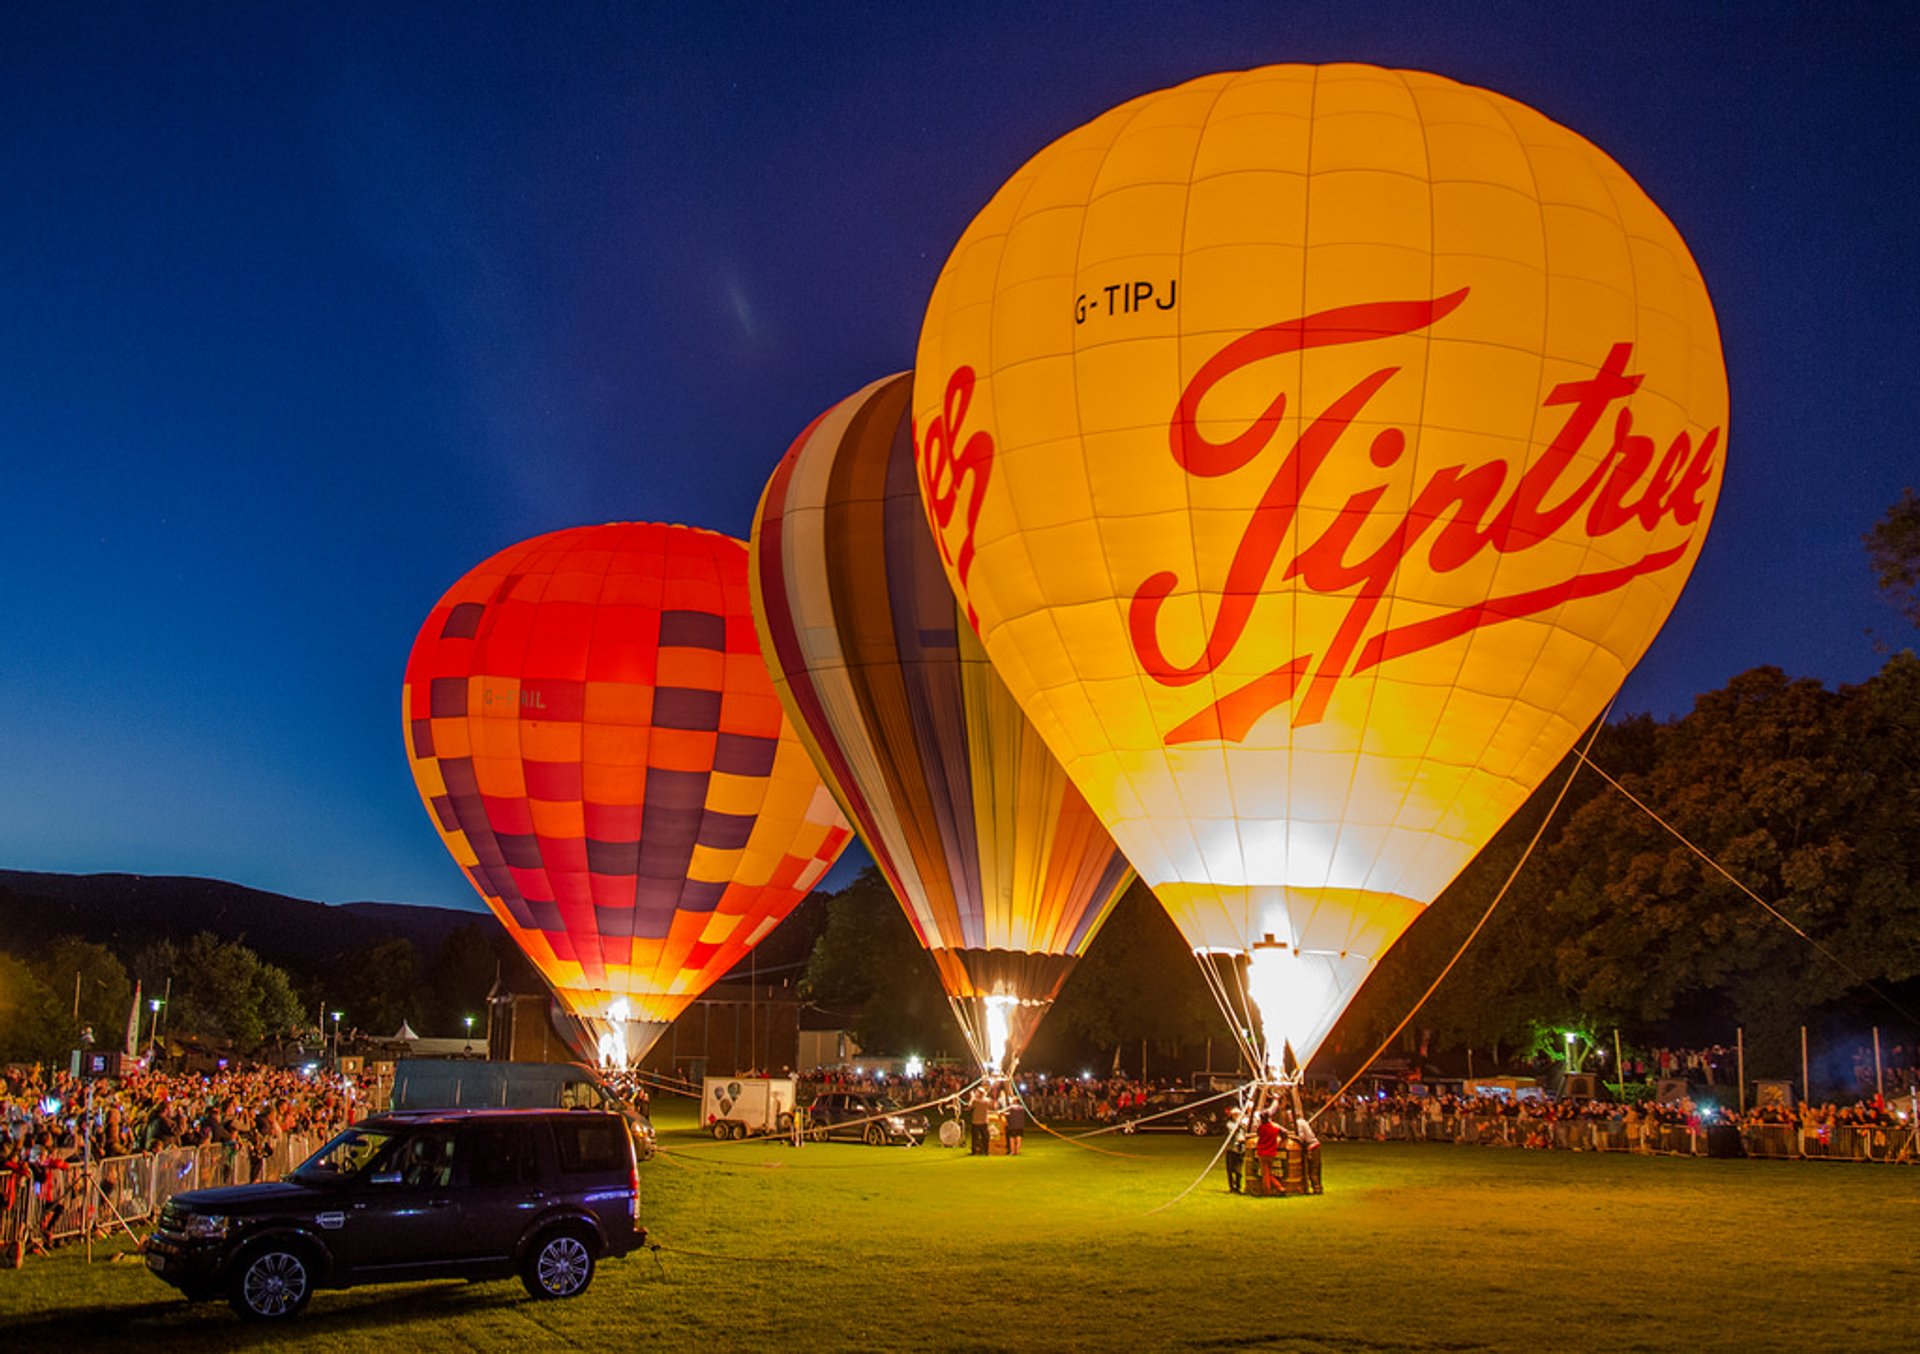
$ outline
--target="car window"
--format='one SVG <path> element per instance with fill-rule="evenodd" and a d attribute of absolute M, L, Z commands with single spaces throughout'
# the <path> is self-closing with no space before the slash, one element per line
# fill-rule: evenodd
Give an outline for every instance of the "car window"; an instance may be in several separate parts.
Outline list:
<path fill-rule="evenodd" d="M 394 1139 L 395 1133 L 383 1129 L 353 1128 L 340 1133 L 298 1167 L 290 1177 L 302 1183 L 315 1184 L 345 1179 L 356 1174 L 382 1153 Z"/>
<path fill-rule="evenodd" d="M 562 1172 L 573 1173 L 617 1171 L 626 1169 L 629 1148 L 622 1125 L 617 1121 L 600 1116 L 582 1117 L 552 1121 Z"/>
<path fill-rule="evenodd" d="M 451 1184 L 455 1162 L 457 1136 L 450 1128 L 434 1128 L 421 1130 L 401 1147 L 390 1164 L 384 1163 L 385 1169 L 398 1171 L 404 1184 L 419 1187 L 444 1187 Z"/>
<path fill-rule="evenodd" d="M 465 1161 L 468 1184 L 477 1187 L 525 1184 L 536 1179 L 538 1170 L 532 1134 L 525 1124 L 471 1124 L 462 1136 L 461 1153 Z"/>

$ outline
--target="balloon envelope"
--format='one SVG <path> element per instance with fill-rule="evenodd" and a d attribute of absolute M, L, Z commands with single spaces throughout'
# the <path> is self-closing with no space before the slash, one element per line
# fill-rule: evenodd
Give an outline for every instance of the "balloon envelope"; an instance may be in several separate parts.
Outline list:
<path fill-rule="evenodd" d="M 413 776 L 444 842 L 493 911 L 610 1060 L 636 1062 L 667 1024 L 787 914 L 831 865 L 852 835 L 781 710 L 761 659 L 750 613 L 743 542 L 680 525 L 621 523 L 555 532 L 503 550 L 456 582 L 428 616 L 408 660 L 403 705 Z"/>
<path fill-rule="evenodd" d="M 753 533 L 751 575 L 761 636 L 783 702 L 934 959 L 975 1053 L 990 1067 L 1016 1059 L 1059 986 L 1132 875 L 1124 859 L 990 666 L 955 602 L 919 502 L 908 417 L 911 378 L 904 374 L 878 381 L 826 412 L 788 451 L 765 491 Z"/>
<path fill-rule="evenodd" d="M 1005 682 L 1197 951 L 1236 959 L 1230 980 L 1265 993 L 1266 1038 L 1308 1058 L 1373 963 L 1568 750 L 1655 636 L 1699 552 L 1719 488 L 1728 399 L 1716 325 L 1703 281 L 1676 230 L 1623 170 L 1582 138 L 1510 99 L 1430 75 L 1357 66 L 1285 66 L 1209 77 L 1137 99 L 1068 134 L 1022 168 L 969 226 L 937 280 L 915 367 L 916 459 L 943 560 Z"/>

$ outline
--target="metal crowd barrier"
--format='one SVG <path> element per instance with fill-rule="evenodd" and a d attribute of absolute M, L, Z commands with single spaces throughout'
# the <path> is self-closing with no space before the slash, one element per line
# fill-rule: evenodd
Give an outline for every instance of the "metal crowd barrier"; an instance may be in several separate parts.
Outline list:
<path fill-rule="evenodd" d="M 52 1244 L 84 1235 L 90 1229 L 108 1230 L 150 1221 L 173 1196 L 198 1189 L 279 1179 L 323 1145 L 303 1135 L 288 1135 L 262 1158 L 232 1144 L 162 1149 L 151 1153 L 96 1160 L 89 1173 L 77 1159 L 40 1182 L 18 1176 L 12 1205 L 0 1204 L 0 1264 L 16 1263 L 29 1242 Z"/>
<path fill-rule="evenodd" d="M 1789 1159 L 1803 1155 L 1800 1146 L 1800 1131 L 1797 1125 L 1781 1124 L 1754 1124 L 1745 1126 L 1742 1131 L 1743 1145 L 1749 1156 L 1774 1159 Z"/>

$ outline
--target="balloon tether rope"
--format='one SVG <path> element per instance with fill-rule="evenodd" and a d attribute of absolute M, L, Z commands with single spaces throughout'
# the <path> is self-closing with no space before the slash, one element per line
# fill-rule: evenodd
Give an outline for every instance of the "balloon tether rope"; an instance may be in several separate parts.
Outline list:
<path fill-rule="evenodd" d="M 1604 726 L 1613 704 L 1611 699 L 1588 733 L 1584 746 L 1576 748 L 1577 759 L 1557 792 L 1552 804 L 1502 885 L 1454 954 L 1395 1028 L 1360 1066 L 1308 1120 L 1313 1122 L 1346 1093 L 1393 1044 L 1455 967 L 1484 928 L 1509 891 L 1555 817 L 1581 765 L 1586 762 L 1586 752 Z"/>

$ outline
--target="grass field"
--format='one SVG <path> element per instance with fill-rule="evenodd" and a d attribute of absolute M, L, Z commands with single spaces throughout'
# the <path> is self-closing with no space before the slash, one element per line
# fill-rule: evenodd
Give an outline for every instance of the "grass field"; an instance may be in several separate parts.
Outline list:
<path fill-rule="evenodd" d="M 263 1344 L 313 1350 L 582 1349 L 631 1350 L 1329 1350 L 1912 1350 L 1920 1287 L 1920 1169 L 1788 1162 L 1668 1160 L 1438 1146 L 1329 1144 L 1324 1197 L 1266 1200 L 1227 1195 L 1220 1173 L 1171 1208 L 1217 1145 L 1176 1136 L 1096 1140 L 1119 1157 L 1031 1134 L 1022 1158 L 970 1158 L 961 1150 L 708 1143 L 667 1120 L 663 1156 L 643 1168 L 646 1219 L 663 1251 L 606 1264 L 585 1297 L 569 1303 L 533 1303 L 515 1282 L 378 1287 L 320 1294 L 292 1328 L 243 1328 L 222 1303 L 188 1307 L 133 1262 L 83 1262 L 77 1247 L 0 1274 L 0 1343 L 17 1350 L 218 1349 Z"/>

